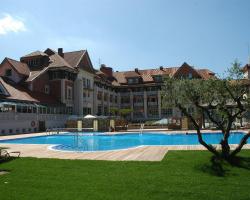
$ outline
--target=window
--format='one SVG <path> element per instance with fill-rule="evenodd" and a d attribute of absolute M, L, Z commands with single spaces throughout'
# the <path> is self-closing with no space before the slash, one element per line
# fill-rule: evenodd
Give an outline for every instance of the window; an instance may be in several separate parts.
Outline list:
<path fill-rule="evenodd" d="M 108 95 L 107 93 L 104 93 L 104 101 L 107 101 Z"/>
<path fill-rule="evenodd" d="M 91 80 L 87 79 L 87 88 L 90 88 L 90 81 Z"/>
<path fill-rule="evenodd" d="M 46 94 L 49 94 L 50 93 L 50 89 L 49 85 L 45 85 L 44 90 Z"/>
<path fill-rule="evenodd" d="M 102 113 L 102 105 L 98 105 L 98 111 L 97 115 L 101 115 Z"/>
<path fill-rule="evenodd" d="M 67 98 L 68 100 L 72 100 L 72 87 L 67 87 Z"/>
<path fill-rule="evenodd" d="M 117 100 L 117 96 L 115 96 L 115 103 L 117 103 L 118 99 Z"/>
<path fill-rule="evenodd" d="M 104 108 L 104 115 L 107 116 L 108 114 L 108 109 L 106 105 Z"/>
<path fill-rule="evenodd" d="M 110 101 L 112 104 L 113 100 L 113 95 L 110 95 Z"/>
<path fill-rule="evenodd" d="M 91 114 L 91 108 L 85 107 L 83 107 L 83 115 Z"/>
<path fill-rule="evenodd" d="M 130 84 L 139 83 L 139 79 L 137 78 L 128 78 L 128 84 Z"/>
<path fill-rule="evenodd" d="M 192 73 L 190 72 L 188 76 L 189 79 L 192 79 Z"/>
<path fill-rule="evenodd" d="M 66 107 L 66 114 L 72 114 L 73 112 L 73 108 L 71 107 Z"/>
<path fill-rule="evenodd" d="M 10 77 L 8 76 L 12 76 L 12 70 L 11 69 L 7 69 L 5 72 L 5 76 Z"/>
<path fill-rule="evenodd" d="M 86 80 L 87 79 L 83 78 L 83 88 L 86 88 Z"/>
<path fill-rule="evenodd" d="M 156 75 L 158 76 L 154 76 L 154 81 L 157 82 L 162 82 L 162 76 Z"/>
<path fill-rule="evenodd" d="M 102 100 L 102 92 L 99 91 L 97 95 L 97 99 L 100 100 Z"/>

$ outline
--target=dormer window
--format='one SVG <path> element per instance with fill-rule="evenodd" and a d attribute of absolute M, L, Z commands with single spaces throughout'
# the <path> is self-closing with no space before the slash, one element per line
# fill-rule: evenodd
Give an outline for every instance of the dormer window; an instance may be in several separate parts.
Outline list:
<path fill-rule="evenodd" d="M 190 72 L 188 76 L 189 79 L 192 79 L 192 73 Z"/>
<path fill-rule="evenodd" d="M 7 69 L 5 72 L 5 76 L 9 77 L 12 76 L 12 70 L 11 69 Z"/>
<path fill-rule="evenodd" d="M 30 66 L 38 66 L 39 64 L 39 59 L 31 59 L 27 61 L 27 64 Z"/>
<path fill-rule="evenodd" d="M 153 78 L 155 82 L 162 82 L 162 76 L 158 75 L 156 76 L 153 77 Z"/>
<path fill-rule="evenodd" d="M 139 83 L 139 78 L 128 78 L 128 84 L 135 84 Z"/>

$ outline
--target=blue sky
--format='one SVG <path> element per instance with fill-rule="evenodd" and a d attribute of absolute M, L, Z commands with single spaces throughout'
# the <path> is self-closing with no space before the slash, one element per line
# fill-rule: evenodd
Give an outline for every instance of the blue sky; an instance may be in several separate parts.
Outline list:
<path fill-rule="evenodd" d="M 206 67 L 218 73 L 222 73 L 237 58 L 244 66 L 248 61 L 248 43 L 250 46 L 250 0 L 244 0 L 125 0 L 87 0 L 56 1 L 46 0 L 36 2 L 28 0 L 2 0 L 0 10 L 0 58 L 9 57 L 16 59 L 23 55 L 35 50 L 44 50 L 48 47 L 53 48 L 63 47 L 65 51 L 84 49 L 88 50 L 94 66 L 98 68 L 99 58 L 104 63 L 119 71 L 137 68 L 153 68 L 161 66 L 180 66 L 184 61 L 198 68 Z"/>

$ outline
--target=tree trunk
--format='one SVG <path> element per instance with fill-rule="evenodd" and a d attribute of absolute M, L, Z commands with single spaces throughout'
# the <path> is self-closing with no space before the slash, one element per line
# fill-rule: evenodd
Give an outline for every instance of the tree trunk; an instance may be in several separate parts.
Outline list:
<path fill-rule="evenodd" d="M 194 126 L 196 130 L 198 136 L 198 140 L 201 145 L 203 145 L 203 146 L 217 157 L 220 157 L 220 155 L 218 151 L 211 145 L 208 144 L 203 140 L 201 131 L 199 125 L 193 117 L 188 113 L 186 109 L 179 104 L 176 104 L 178 108 L 182 111 L 184 115 L 190 119 Z"/>
<path fill-rule="evenodd" d="M 228 139 L 225 140 L 223 139 L 220 144 L 221 144 L 222 151 L 221 154 L 222 157 L 227 160 L 228 158 L 229 160 L 230 154 L 230 147 L 228 143 Z"/>

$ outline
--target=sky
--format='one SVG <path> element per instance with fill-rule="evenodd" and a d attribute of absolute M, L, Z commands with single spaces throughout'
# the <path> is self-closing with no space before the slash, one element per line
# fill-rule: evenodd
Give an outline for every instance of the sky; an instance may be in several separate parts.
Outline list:
<path fill-rule="evenodd" d="M 99 68 L 99 62 L 111 67 L 116 71 L 131 70 L 135 68 L 144 69 L 156 68 L 160 66 L 171 67 L 180 66 L 184 61 L 196 68 L 207 68 L 219 74 L 223 73 L 236 58 L 243 65 L 249 62 L 250 28 L 250 0 L 124 0 L 45 0 L 41 1 L 21 0 L 0 0 L 0 61 L 7 57 L 18 59 L 24 55 L 37 50 L 44 50 L 49 47 L 56 50 L 61 47 L 66 51 L 71 51 L 83 49 L 87 49 L 93 64 L 95 68 Z"/>

